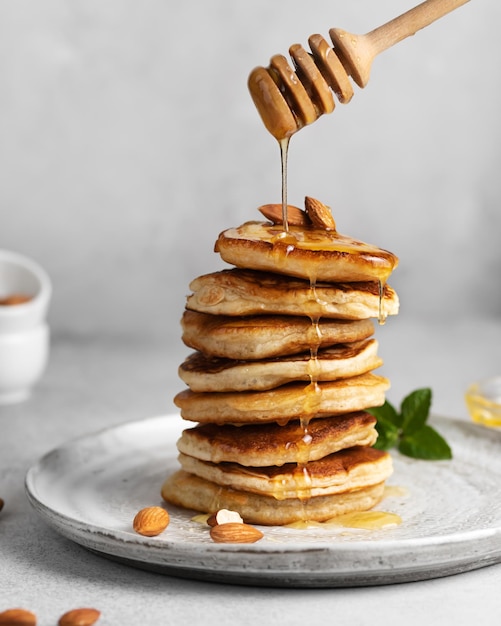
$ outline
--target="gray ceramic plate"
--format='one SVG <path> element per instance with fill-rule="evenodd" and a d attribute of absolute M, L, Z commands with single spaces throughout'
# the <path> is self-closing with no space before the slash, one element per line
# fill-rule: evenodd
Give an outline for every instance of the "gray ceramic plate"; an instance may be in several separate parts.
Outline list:
<path fill-rule="evenodd" d="M 177 468 L 175 442 L 186 423 L 178 416 L 163 416 L 126 424 L 75 440 L 47 454 L 26 475 L 26 489 L 30 502 L 41 516 L 62 535 L 101 555 L 137 567 L 175 576 L 240 584 L 295 587 L 335 587 L 385 584 L 426 579 L 454 574 L 501 562 L 501 433 L 461 421 L 433 418 L 433 423 L 452 445 L 454 460 L 447 462 L 416 461 L 394 454 L 395 471 L 390 483 L 398 495 L 385 497 L 378 509 L 399 514 L 403 522 L 397 526 L 376 530 L 337 528 L 312 528 L 305 530 L 276 527 L 263 528 L 265 536 L 260 542 L 249 545 L 214 544 L 210 539 L 207 526 L 191 520 L 194 514 L 169 507 L 172 522 L 162 535 L 152 538 L 140 537 L 130 528 L 134 515 L 142 507 L 161 503 L 160 487 L 167 474 Z"/>

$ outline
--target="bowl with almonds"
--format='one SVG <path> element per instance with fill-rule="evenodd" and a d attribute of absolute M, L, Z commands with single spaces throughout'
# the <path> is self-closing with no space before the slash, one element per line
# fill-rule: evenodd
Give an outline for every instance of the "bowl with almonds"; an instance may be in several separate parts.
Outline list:
<path fill-rule="evenodd" d="M 47 313 L 52 293 L 52 285 L 49 277 L 43 268 L 33 260 L 15 252 L 0 249 L 0 404 L 18 402 L 28 397 L 33 386 L 41 376 L 47 364 L 49 349 L 49 328 L 46 321 Z"/>

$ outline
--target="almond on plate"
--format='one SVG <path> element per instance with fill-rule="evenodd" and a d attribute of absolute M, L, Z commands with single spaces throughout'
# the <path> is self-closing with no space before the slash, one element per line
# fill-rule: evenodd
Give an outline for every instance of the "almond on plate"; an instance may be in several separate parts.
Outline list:
<path fill-rule="evenodd" d="M 243 520 L 238 512 L 225 509 L 221 509 L 208 517 L 207 522 L 208 526 L 213 526 L 230 523 L 243 523 Z"/>
<path fill-rule="evenodd" d="M 133 529 L 139 534 L 151 537 L 161 534 L 167 527 L 170 521 L 169 513 L 161 507 L 157 506 L 142 508 L 136 515 L 133 521 Z"/>
<path fill-rule="evenodd" d="M 210 535 L 214 542 L 219 543 L 255 543 L 264 537 L 263 533 L 253 526 L 248 524 L 235 522 L 231 522 L 213 526 L 210 531 Z"/>

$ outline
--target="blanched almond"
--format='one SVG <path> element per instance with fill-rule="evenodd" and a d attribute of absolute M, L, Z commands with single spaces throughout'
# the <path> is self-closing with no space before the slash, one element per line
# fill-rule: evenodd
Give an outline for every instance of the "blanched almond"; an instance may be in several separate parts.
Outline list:
<path fill-rule="evenodd" d="M 219 543 L 255 543 L 264 537 L 263 533 L 253 526 L 245 523 L 226 523 L 219 525 L 213 526 L 210 531 L 210 535 L 214 542 Z"/>
<path fill-rule="evenodd" d="M 215 513 L 208 517 L 207 524 L 210 526 L 214 526 L 227 523 L 243 523 L 243 520 L 238 512 L 225 509 L 220 509 Z"/>

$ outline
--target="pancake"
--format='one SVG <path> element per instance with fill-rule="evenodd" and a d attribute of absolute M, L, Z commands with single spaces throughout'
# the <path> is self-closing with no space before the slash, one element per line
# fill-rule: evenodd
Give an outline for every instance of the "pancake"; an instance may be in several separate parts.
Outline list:
<path fill-rule="evenodd" d="M 242 269 L 229 269 L 201 276 L 190 282 L 190 288 L 193 293 L 187 298 L 186 309 L 217 315 L 244 316 L 264 314 L 300 315 L 316 319 L 320 318 L 355 319 L 381 318 L 398 313 L 398 298 L 396 293 L 387 283 L 382 288 L 381 298 L 379 282 L 339 283 L 335 284 L 317 283 L 314 288 L 306 281 L 281 275 Z"/>
<path fill-rule="evenodd" d="M 369 337 L 375 332 L 372 320 L 337 320 L 321 319 L 314 325 L 309 317 L 277 315 L 262 315 L 247 317 L 234 317 L 214 315 L 185 310 L 181 322 L 183 331 L 182 340 L 186 345 L 207 355 L 224 358 L 245 360 L 262 359 L 301 353 L 313 347 L 325 347 L 341 343 L 360 341 Z"/>
<path fill-rule="evenodd" d="M 240 361 L 208 357 L 199 352 L 191 354 L 179 368 L 178 375 L 194 392 L 216 392 L 262 390 L 268 390 L 293 381 L 329 381 L 359 375 L 375 369 L 382 365 L 382 361 L 377 354 L 378 340 L 370 339 L 364 341 L 338 345 L 319 351 L 315 359 L 309 353 L 278 359 L 259 361 Z"/>
<path fill-rule="evenodd" d="M 398 264 L 398 258 L 390 252 L 371 245 L 340 234 L 334 229 L 327 230 L 323 229 L 290 226 L 288 233 L 284 231 L 282 226 L 266 222 L 250 221 L 236 228 L 227 229 L 220 234 L 215 245 L 215 249 L 225 261 L 238 267 L 270 272 L 276 272 L 312 281 L 340 282 L 347 281 L 386 281 L 393 270 Z"/>
<path fill-rule="evenodd" d="M 295 498 L 277 501 L 274 497 L 226 488 L 182 470 L 178 470 L 164 481 L 161 490 L 162 497 L 170 504 L 203 513 L 213 513 L 222 508 L 238 511 L 246 523 L 265 525 L 284 525 L 303 520 L 316 521 L 325 521 L 337 516 L 353 512 L 369 510 L 382 499 L 384 492 L 384 483 L 352 491 L 300 500 Z"/>
<path fill-rule="evenodd" d="M 281 426 L 275 423 L 237 426 L 229 425 L 203 424 L 184 430 L 177 443 L 177 447 L 180 452 L 204 461 L 209 461 L 213 463 L 232 462 L 245 466 L 263 467 L 298 462 L 314 461 L 345 448 L 356 446 L 372 446 L 377 439 L 376 418 L 365 412 L 356 412 L 343 415 L 311 420 L 306 427 L 298 421 L 290 421 L 285 425 Z"/>
<path fill-rule="evenodd" d="M 236 463 L 223 463 L 215 464 L 182 454 L 178 458 L 182 469 L 190 473 L 225 487 L 271 496 L 279 500 L 295 498 L 300 499 L 329 495 L 356 490 L 377 484 L 387 479 L 392 474 L 392 462 L 389 453 L 369 447 L 354 447 L 337 452 L 321 459 L 303 464 L 292 463 L 281 466 L 258 467 L 245 467 Z"/>
<path fill-rule="evenodd" d="M 181 416 L 187 420 L 203 423 L 260 423 L 273 422 L 286 423 L 289 419 L 310 418 L 341 414 L 366 409 L 384 404 L 386 391 L 389 387 L 389 381 L 383 377 L 369 373 L 363 375 L 331 382 L 322 382 L 317 384 L 291 383 L 271 390 L 263 391 L 198 393 L 190 390 L 185 390 L 177 394 L 174 399 L 175 404 L 181 409 Z"/>

